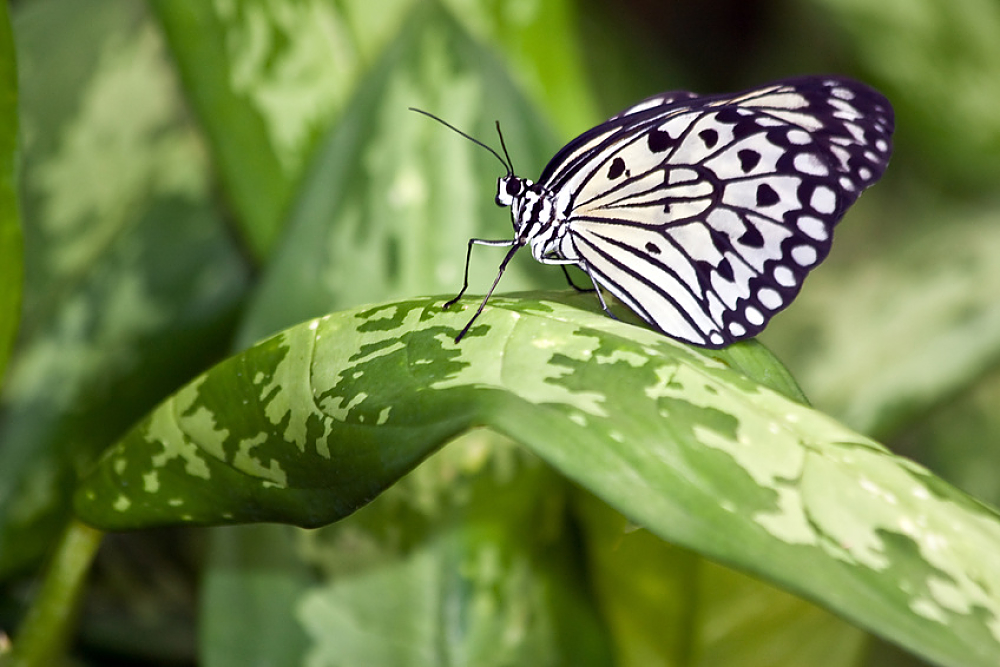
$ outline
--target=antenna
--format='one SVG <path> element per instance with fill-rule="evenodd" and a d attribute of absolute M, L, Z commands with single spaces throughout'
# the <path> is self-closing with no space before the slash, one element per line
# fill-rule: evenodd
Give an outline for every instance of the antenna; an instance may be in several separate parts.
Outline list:
<path fill-rule="evenodd" d="M 498 119 L 495 122 L 502 149 L 507 160 L 508 170 L 508 175 L 513 175 L 512 162 L 506 147 L 503 135 L 500 128 L 500 123 Z"/>
<path fill-rule="evenodd" d="M 508 176 L 513 175 L 512 163 L 504 143 L 502 134 L 500 134 L 501 145 L 507 158 L 506 160 L 496 151 L 491 147 L 473 137 L 440 118 L 426 111 L 413 107 L 409 107 L 410 110 L 426 116 L 438 122 L 493 154 L 503 165 L 506 171 Z M 500 133 L 499 121 L 496 121 L 498 133 Z"/>

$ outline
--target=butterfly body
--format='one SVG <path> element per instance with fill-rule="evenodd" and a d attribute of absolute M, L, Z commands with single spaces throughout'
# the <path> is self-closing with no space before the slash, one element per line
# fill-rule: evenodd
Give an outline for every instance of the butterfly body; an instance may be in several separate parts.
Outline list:
<path fill-rule="evenodd" d="M 833 228 L 862 191 L 881 177 L 891 153 L 892 110 L 886 98 L 866 86 L 840 77 L 804 77 L 777 82 L 733 95 L 701 96 L 684 91 L 661 94 L 640 102 L 568 143 L 549 163 L 536 183 L 514 175 L 507 160 L 508 174 L 498 181 L 497 204 L 510 207 L 515 237 L 507 241 L 470 240 L 472 244 L 511 246 L 502 268 L 518 248 L 529 245 L 534 258 L 542 263 L 579 266 L 598 289 L 610 292 L 650 324 L 676 339 L 714 349 L 760 333 L 772 316 L 792 303 L 807 274 L 829 254 Z"/>

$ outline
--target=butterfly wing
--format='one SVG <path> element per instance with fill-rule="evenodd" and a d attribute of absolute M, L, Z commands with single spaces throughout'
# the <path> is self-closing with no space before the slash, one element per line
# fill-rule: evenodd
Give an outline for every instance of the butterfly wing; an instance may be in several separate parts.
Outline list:
<path fill-rule="evenodd" d="M 893 121 L 891 106 L 879 93 L 854 81 L 833 77 L 807 77 L 782 81 L 735 95 L 698 96 L 687 92 L 671 92 L 640 102 L 567 144 L 549 163 L 538 182 L 555 196 L 555 205 L 570 228 L 555 253 L 576 260 L 597 281 L 646 320 L 672 337 L 711 348 L 755 335 L 796 296 L 806 275 L 828 255 L 833 228 L 862 191 L 881 177 L 890 156 Z"/>

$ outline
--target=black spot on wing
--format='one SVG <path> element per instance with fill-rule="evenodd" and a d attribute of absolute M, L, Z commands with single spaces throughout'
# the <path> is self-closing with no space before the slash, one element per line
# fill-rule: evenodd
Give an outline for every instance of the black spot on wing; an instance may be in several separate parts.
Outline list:
<path fill-rule="evenodd" d="M 755 117 L 749 116 L 747 117 L 742 117 L 740 121 L 735 124 L 732 130 L 734 139 L 739 140 L 744 139 L 752 135 L 760 133 L 762 128 L 756 121 Z"/>
<path fill-rule="evenodd" d="M 675 145 L 676 140 L 670 136 L 667 132 L 660 130 L 652 130 L 648 136 L 648 142 L 649 150 L 654 153 L 658 153 L 666 151 Z"/>
<path fill-rule="evenodd" d="M 741 168 L 744 173 L 748 173 L 754 169 L 759 164 L 761 157 L 760 153 L 756 151 L 748 149 L 742 149 L 737 152 L 737 156 L 740 162 Z"/>
<path fill-rule="evenodd" d="M 723 258 L 722 261 L 715 265 L 714 270 L 723 278 L 728 281 L 733 282 L 735 275 L 732 266 L 728 258 Z"/>
<path fill-rule="evenodd" d="M 746 226 L 746 231 L 740 236 L 739 241 L 744 246 L 755 248 L 760 248 L 764 247 L 765 243 L 763 236 L 756 226 L 750 224 Z"/>
<path fill-rule="evenodd" d="M 716 271 L 716 265 L 710 262 L 703 260 L 697 260 L 694 262 L 696 269 L 696 273 L 699 283 L 699 285 L 703 292 L 712 289 L 711 282 L 711 274 Z"/>
<path fill-rule="evenodd" d="M 608 171 L 608 179 L 613 180 L 617 179 L 625 173 L 626 169 L 625 163 L 622 157 L 618 156 L 612 161 Z"/>
<path fill-rule="evenodd" d="M 714 119 L 720 123 L 732 125 L 731 130 L 734 140 L 739 140 L 760 132 L 762 128 L 757 123 L 754 115 L 742 112 L 735 106 L 723 107 L 714 114 Z"/>
<path fill-rule="evenodd" d="M 708 227 L 710 238 L 716 251 L 723 254 L 733 249 L 728 236 L 724 233 L 712 227 Z"/>
<path fill-rule="evenodd" d="M 726 124 L 737 124 L 745 118 L 737 111 L 736 107 L 724 107 L 715 114 L 715 118 L 718 122 Z"/>
<path fill-rule="evenodd" d="M 713 148 L 718 143 L 719 135 L 717 131 L 713 129 L 706 129 L 699 132 L 699 137 L 703 142 L 706 148 Z"/>
<path fill-rule="evenodd" d="M 651 254 L 657 255 L 662 252 L 660 248 L 655 244 L 651 242 L 647 242 L 645 245 L 645 250 Z"/>
<path fill-rule="evenodd" d="M 757 186 L 756 197 L 756 205 L 762 207 L 771 206 L 780 202 L 780 197 L 778 194 L 769 184 L 764 183 Z"/>

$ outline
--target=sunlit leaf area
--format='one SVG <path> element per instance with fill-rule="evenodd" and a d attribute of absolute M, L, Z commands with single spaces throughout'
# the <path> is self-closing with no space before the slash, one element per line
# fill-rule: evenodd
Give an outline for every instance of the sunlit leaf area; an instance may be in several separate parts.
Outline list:
<path fill-rule="evenodd" d="M 684 2 L 573 0 L 88 0 L 18 0 L 0 8 L 0 665 L 302 666 L 965 667 L 1000 665 L 1000 319 L 1000 7 L 991 0 Z M 723 94 L 812 73 L 864 81 L 892 101 L 896 127 L 890 166 L 838 224 L 831 253 L 759 337 L 716 350 L 694 347 L 651 330 L 623 304 L 569 287 L 563 271 L 519 252 L 469 331 L 456 342 L 489 288 L 508 248 L 473 246 L 466 275 L 468 240 L 511 240 L 511 214 L 495 205 L 498 157 L 410 107 L 439 117 L 509 158 L 517 175 L 535 180 L 563 144 L 637 101 L 670 89 Z M 468 277 L 468 295 L 445 309 Z"/>

